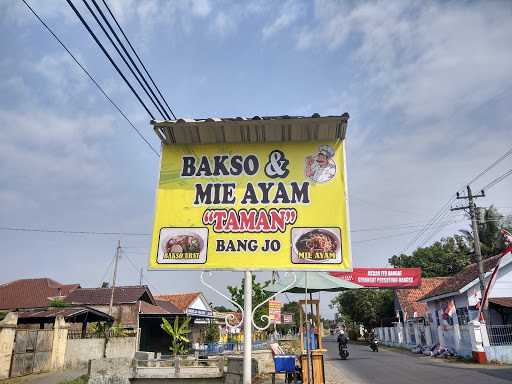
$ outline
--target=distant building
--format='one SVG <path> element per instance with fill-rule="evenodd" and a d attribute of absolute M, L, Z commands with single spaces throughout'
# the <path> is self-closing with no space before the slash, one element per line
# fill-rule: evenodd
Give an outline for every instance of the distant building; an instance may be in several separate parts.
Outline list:
<path fill-rule="evenodd" d="M 139 329 L 139 315 L 140 307 L 147 304 L 156 306 L 157 304 L 152 294 L 147 286 L 121 286 L 114 288 L 114 297 L 112 311 L 111 315 L 114 319 L 116 323 L 121 325 L 126 328 Z M 86 305 L 108 314 L 111 296 L 112 292 L 112 288 L 81 288 L 73 291 L 64 299 L 66 303 L 77 305 Z"/>
<path fill-rule="evenodd" d="M 477 306 L 482 296 L 480 286 L 478 272 L 478 267 L 476 263 L 465 267 L 462 271 L 448 279 L 434 290 L 422 297 L 420 301 L 427 304 L 431 320 L 437 325 L 443 325 L 441 321 L 444 317 L 449 327 L 455 322 L 459 325 L 464 325 L 473 320 L 477 320 L 478 312 Z M 496 281 L 489 295 L 489 307 L 487 324 L 494 325 L 512 324 L 512 253 L 507 253 L 501 261 Z M 487 282 L 500 257 L 497 255 L 484 260 L 483 265 Z M 446 316 L 452 303 L 455 311 L 455 315 Z"/>
<path fill-rule="evenodd" d="M 191 332 L 191 337 L 190 337 L 192 344 L 197 344 L 204 341 L 203 333 L 206 326 L 213 321 L 213 310 L 209 303 L 201 292 L 194 292 L 190 293 L 186 293 L 168 294 L 156 296 L 159 303 L 165 302 L 173 304 L 183 315 L 193 317 L 190 324 Z"/>
<path fill-rule="evenodd" d="M 49 278 L 36 278 L 32 279 L 21 279 L 0 285 L 0 310 L 13 310 L 20 309 L 41 308 L 49 306 L 52 300 L 59 299 L 63 299 L 73 291 L 80 288 L 80 284 L 62 284 Z"/>
<path fill-rule="evenodd" d="M 412 288 L 396 289 L 395 294 L 395 311 L 397 314 L 397 319 L 399 318 L 401 322 L 412 321 L 417 321 L 426 317 L 427 313 L 427 303 L 418 302 L 418 300 L 431 292 L 450 278 L 448 277 L 435 277 L 433 278 L 422 278 L 421 285 L 416 288 Z"/>

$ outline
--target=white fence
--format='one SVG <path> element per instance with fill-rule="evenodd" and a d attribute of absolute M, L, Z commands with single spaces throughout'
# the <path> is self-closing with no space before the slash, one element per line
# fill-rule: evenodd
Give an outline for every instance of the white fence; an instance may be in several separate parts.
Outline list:
<path fill-rule="evenodd" d="M 467 357 L 471 357 L 474 346 L 475 340 L 482 340 L 480 345 L 486 351 L 488 360 L 504 363 L 512 363 L 512 324 L 504 325 L 480 325 L 477 332 L 472 325 L 462 325 L 442 326 L 426 325 L 414 322 L 408 322 L 404 324 L 396 324 L 392 327 L 385 327 L 377 328 L 377 333 L 383 344 L 395 346 L 402 346 L 408 348 L 413 348 L 419 345 L 426 346 L 433 346 L 437 344 L 448 347 L 452 351 L 460 356 Z M 475 332 L 479 333 L 477 336 Z"/>

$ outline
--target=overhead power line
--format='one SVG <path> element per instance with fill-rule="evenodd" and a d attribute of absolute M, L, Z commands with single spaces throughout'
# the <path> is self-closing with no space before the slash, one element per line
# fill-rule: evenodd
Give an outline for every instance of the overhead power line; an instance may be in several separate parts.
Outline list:
<path fill-rule="evenodd" d="M 483 187 L 482 190 L 486 191 L 492 188 L 499 183 L 509 176 L 512 175 L 512 169 L 510 169 L 502 175 L 496 178 Z"/>
<path fill-rule="evenodd" d="M 358 240 L 352 240 L 352 243 L 361 243 L 374 241 L 381 240 L 398 237 L 404 236 L 419 232 L 416 230 L 414 231 L 410 231 L 396 234 L 392 234 L 390 235 L 377 237 L 368 239 Z M 435 228 L 444 228 L 448 226 L 457 222 L 462 221 L 460 220 L 456 221 L 451 221 L 441 225 L 436 226 Z"/>
<path fill-rule="evenodd" d="M 156 84 L 145 65 L 137 52 L 131 43 L 120 24 L 118 23 L 117 19 L 113 13 L 105 0 L 101 0 L 108 11 L 110 15 L 119 29 L 121 33 L 127 42 L 130 48 L 135 55 L 138 61 L 149 78 L 151 82 L 169 110 L 174 119 L 177 119 L 172 109 L 169 105 L 165 98 L 162 94 L 159 88 Z"/>
<path fill-rule="evenodd" d="M 410 228 L 423 228 L 424 224 L 427 221 L 419 221 L 417 222 L 412 222 L 408 223 L 376 227 L 360 228 L 349 230 L 353 233 L 362 232 L 386 231 L 393 231 Z M 444 223 L 451 223 L 454 221 L 447 221 L 445 222 L 441 222 Z"/>
<path fill-rule="evenodd" d="M 84 4 L 109 41 L 123 61 L 129 70 L 153 105 L 158 111 L 163 118 L 170 118 L 162 105 L 158 99 L 135 63 L 127 51 L 102 11 L 95 0 L 92 0 L 93 4 L 121 48 L 126 55 L 123 55 L 102 23 L 86 0 L 82 0 Z M 128 63 L 127 58 L 132 64 Z M 134 72 L 137 71 L 138 75 Z"/>
<path fill-rule="evenodd" d="M 379 208 L 379 209 L 403 214 L 412 215 L 417 215 L 418 213 L 419 212 L 414 212 L 392 208 L 364 199 L 351 195 L 350 194 L 349 200 L 353 200 L 358 201 L 365 204 Z"/>
<path fill-rule="evenodd" d="M 402 253 L 405 253 L 408 249 L 419 241 L 428 232 L 430 228 L 440 220 L 442 220 L 450 211 L 451 205 L 456 199 L 456 194 L 453 194 L 447 202 L 441 206 L 441 207 L 432 218 L 425 226 L 423 230 L 422 230 L 408 242 Z M 458 188 L 461 190 L 467 185 L 471 185 L 479 179 L 486 174 L 497 165 L 507 158 L 512 155 L 512 146 L 507 151 L 479 173 L 470 180 L 470 181 Z M 430 239 L 432 235 L 422 243 L 423 244 Z M 494 183 L 491 187 L 495 185 Z M 497 181 L 500 182 L 501 180 Z"/>
<path fill-rule="evenodd" d="M 465 184 L 470 185 L 474 183 L 474 182 L 484 175 L 493 168 L 508 157 L 512 155 L 512 147 L 508 150 L 501 156 L 497 159 L 481 172 L 477 175 L 470 181 Z"/>
<path fill-rule="evenodd" d="M 48 25 L 36 12 L 27 2 L 26 0 L 22 0 L 23 2 L 31 12 L 69 55 L 73 60 L 81 69 L 88 77 L 102 94 L 121 115 L 129 124 L 139 137 L 139 138 L 145 142 L 145 143 L 157 157 L 159 157 L 159 153 L 152 145 L 142 134 L 136 127 L 134 124 L 121 109 L 108 95 L 99 83 L 95 79 L 90 73 L 80 62 L 56 34 Z"/>
<path fill-rule="evenodd" d="M 126 258 L 133 269 L 138 273 L 140 272 L 140 269 L 132 259 L 124 252 L 122 252 L 123 256 L 126 256 Z M 162 294 L 164 291 L 158 288 L 154 283 L 150 281 L 144 276 L 143 277 L 143 281 L 145 282 L 153 288 L 158 294 Z"/>
<path fill-rule="evenodd" d="M 34 228 L 18 227 L 0 227 L 0 230 L 5 231 L 13 231 L 30 232 L 53 233 L 65 234 L 80 235 L 90 235 L 113 236 L 142 236 L 146 237 L 151 235 L 150 234 L 144 233 L 116 232 L 110 232 L 88 231 L 75 231 L 71 230 L 51 229 Z"/>
<path fill-rule="evenodd" d="M 66 0 L 68 4 L 72 9 L 83 25 L 104 54 L 115 69 L 130 89 L 139 102 L 143 107 L 151 118 L 151 119 L 155 119 L 153 114 L 146 105 L 124 74 L 119 67 L 112 58 L 101 42 L 96 35 L 87 22 L 83 17 L 80 12 L 75 6 L 71 0 Z"/>

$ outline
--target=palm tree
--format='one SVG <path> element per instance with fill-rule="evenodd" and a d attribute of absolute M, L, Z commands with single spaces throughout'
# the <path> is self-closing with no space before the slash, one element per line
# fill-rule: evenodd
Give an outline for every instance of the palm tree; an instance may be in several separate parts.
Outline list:
<path fill-rule="evenodd" d="M 488 208 L 482 208 L 483 214 L 479 220 L 478 231 L 483 258 L 494 256 L 505 249 L 504 239 L 500 232 L 501 229 L 510 227 L 511 222 L 510 217 L 504 217 L 495 207 L 491 206 Z M 462 229 L 460 231 L 463 236 L 471 247 L 473 248 L 473 236 L 472 231 Z"/>

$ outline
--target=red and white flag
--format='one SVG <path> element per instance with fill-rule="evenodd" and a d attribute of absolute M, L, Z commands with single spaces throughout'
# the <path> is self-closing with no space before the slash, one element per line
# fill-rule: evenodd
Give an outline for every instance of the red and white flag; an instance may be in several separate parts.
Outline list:
<path fill-rule="evenodd" d="M 506 230 L 505 229 L 501 229 L 501 234 L 504 236 L 504 240 L 508 250 L 509 249 L 512 247 L 512 234 Z"/>

